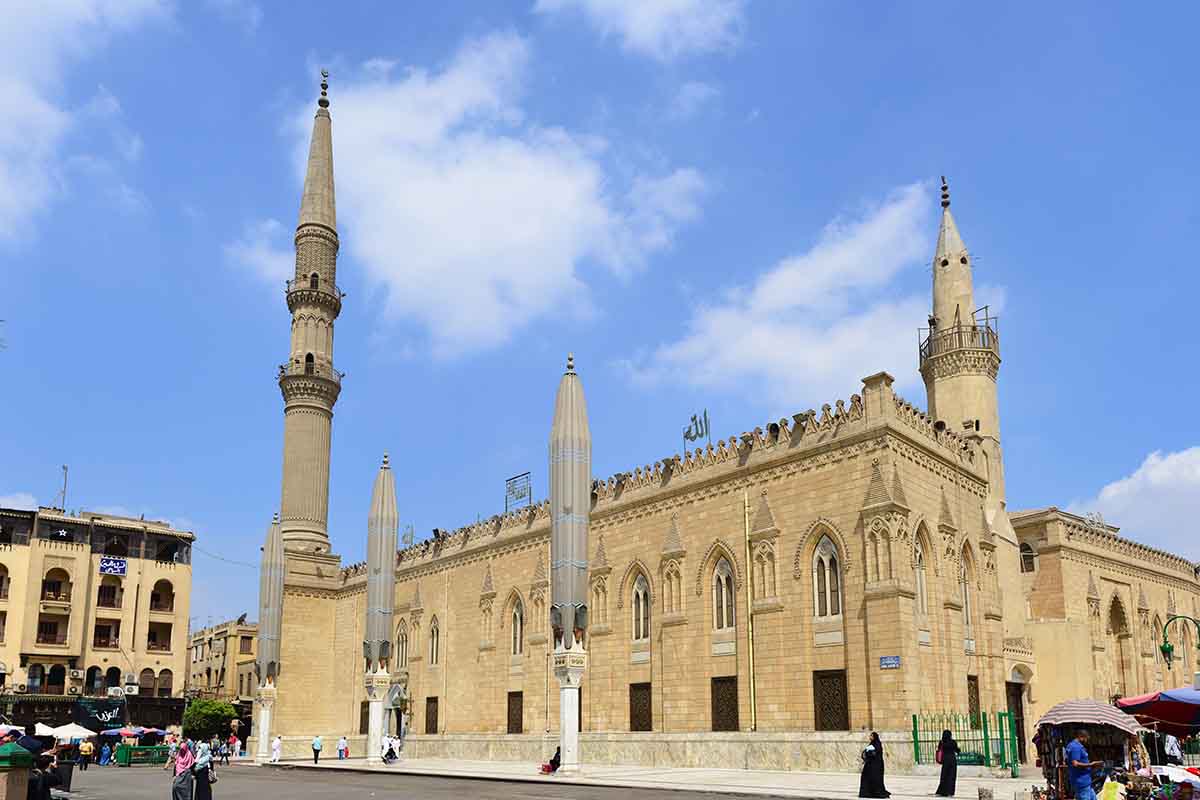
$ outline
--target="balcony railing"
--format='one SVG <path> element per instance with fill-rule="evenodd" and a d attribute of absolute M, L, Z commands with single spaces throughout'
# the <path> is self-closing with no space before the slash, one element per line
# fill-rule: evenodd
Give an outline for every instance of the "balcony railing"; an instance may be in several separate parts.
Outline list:
<path fill-rule="evenodd" d="M 114 597 L 104 596 L 103 595 L 98 598 L 97 607 L 101 608 L 118 609 L 122 607 L 122 598 L 118 596 Z"/>
<path fill-rule="evenodd" d="M 119 646 L 119 639 L 116 637 L 109 637 L 107 638 L 97 637 L 93 639 L 93 647 L 101 649 L 117 649 Z"/>
<path fill-rule="evenodd" d="M 51 591 L 43 591 L 41 597 L 42 601 L 70 603 L 71 597 L 71 593 L 68 591 L 61 591 L 57 592 Z"/>
<path fill-rule="evenodd" d="M 999 355 L 998 332 L 987 321 L 983 324 L 959 325 L 944 329 L 933 329 L 920 344 L 920 361 L 923 365 L 927 359 L 952 351 L 966 349 L 987 350 Z"/>
<path fill-rule="evenodd" d="M 151 602 L 150 606 L 150 610 L 156 612 L 161 612 L 170 613 L 174 611 L 173 599 L 172 601 L 167 601 Z"/>
<path fill-rule="evenodd" d="M 335 309 L 340 311 L 343 294 L 336 284 L 320 281 L 315 288 L 312 286 L 311 277 L 287 281 L 285 290 L 290 311 L 294 311 L 296 303 L 305 301 L 323 303 Z"/>
<path fill-rule="evenodd" d="M 151 652 L 170 652 L 170 643 L 168 642 L 149 641 L 147 644 L 147 650 Z"/>
<path fill-rule="evenodd" d="M 37 633 L 36 643 L 40 645 L 64 645 L 68 642 L 66 633 L 50 634 Z"/>
<path fill-rule="evenodd" d="M 339 385 L 344 374 L 334 369 L 331 363 L 320 361 L 315 361 L 310 363 L 296 360 L 278 366 L 277 377 L 281 379 L 286 376 L 311 376 L 329 380 Z"/>

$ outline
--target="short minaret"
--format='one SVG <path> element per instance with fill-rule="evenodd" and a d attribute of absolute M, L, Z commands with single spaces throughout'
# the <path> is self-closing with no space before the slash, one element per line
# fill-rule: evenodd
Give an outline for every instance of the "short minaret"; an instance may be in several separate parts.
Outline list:
<path fill-rule="evenodd" d="M 996 318 L 991 316 L 987 307 L 975 309 L 971 257 L 961 237 L 951 211 L 948 185 L 943 177 L 941 189 L 942 216 L 933 263 L 933 310 L 926 336 L 920 346 L 920 370 L 926 385 L 929 415 L 956 433 L 980 437 L 984 450 L 993 508 L 1004 502 L 1004 483 L 1000 447 L 997 378 L 1000 361 Z"/>
<path fill-rule="evenodd" d="M 560 770 L 568 773 L 578 770 L 579 763 L 580 684 L 586 665 L 588 534 L 591 500 L 591 441 L 583 389 L 574 367 L 573 356 L 568 355 L 567 367 L 558 387 L 549 446 L 551 537 L 551 624 L 554 639 L 554 672 L 560 684 Z"/>
<path fill-rule="evenodd" d="M 285 404 L 284 448 L 281 517 L 284 544 L 288 549 L 322 553 L 329 551 L 327 524 L 332 411 L 340 392 L 342 375 L 333 368 L 333 327 L 341 308 L 342 295 L 336 285 L 336 260 L 339 246 L 336 219 L 327 72 L 323 72 L 318 108 L 314 121 L 298 225 L 295 236 L 296 266 L 294 278 L 286 284 L 287 305 L 292 315 L 290 359 L 279 368 L 278 381 Z"/>
<path fill-rule="evenodd" d="M 276 698 L 276 680 L 280 670 L 280 640 L 284 583 L 284 549 L 279 515 L 275 514 L 268 530 L 261 554 L 259 612 L 256 672 L 259 685 L 257 699 L 259 711 L 256 733 L 258 738 L 255 763 L 265 763 L 270 757 L 272 709 Z"/>
<path fill-rule="evenodd" d="M 367 594 L 366 627 L 364 640 L 365 678 L 368 703 L 368 736 L 366 750 L 367 764 L 380 763 L 384 727 L 384 700 L 391 684 L 390 669 L 391 641 L 395 583 L 396 545 L 398 522 L 395 483 L 386 452 L 374 485 L 368 522 L 367 561 Z"/>

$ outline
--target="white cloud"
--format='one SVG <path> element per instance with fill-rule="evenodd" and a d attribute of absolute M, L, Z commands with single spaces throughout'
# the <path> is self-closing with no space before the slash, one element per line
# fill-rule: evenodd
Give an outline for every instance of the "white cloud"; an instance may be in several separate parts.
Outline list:
<path fill-rule="evenodd" d="M 254 33 L 260 25 L 264 16 L 264 12 L 259 4 L 250 0 L 207 0 L 207 5 L 226 21 L 241 27 L 248 33 Z"/>
<path fill-rule="evenodd" d="M 277 219 L 265 219 L 247 225 L 241 238 L 225 246 L 225 257 L 235 265 L 252 271 L 265 280 L 279 282 L 291 278 L 294 273 L 294 253 L 289 245 L 288 229 Z"/>
<path fill-rule="evenodd" d="M 65 70 L 116 34 L 124 32 L 149 18 L 165 13 L 165 0 L 78 0 L 52 3 L 18 0 L 4 4 L 4 25 L 0 26 L 0 51 L 5 53 L 5 67 L 0 76 L 0 114 L 7 122 L 0 130 L 0 239 L 12 239 L 25 234 L 30 221 L 46 208 L 63 186 L 63 176 L 58 169 L 66 136 L 88 115 L 89 107 L 74 111 L 64 107 L 62 84 Z M 127 145 L 123 150 L 127 157 L 132 152 Z"/>
<path fill-rule="evenodd" d="M 411 69 L 398 75 L 386 60 L 371 60 L 358 79 L 338 84 L 332 94 L 339 222 L 349 231 L 344 240 L 373 282 L 384 288 L 386 319 L 414 323 L 426 329 L 435 356 L 453 356 L 502 344 L 526 323 L 551 314 L 587 314 L 590 309 L 588 288 L 580 272 L 588 264 L 598 264 L 620 275 L 642 268 L 653 253 L 669 247 L 679 226 L 697 218 L 704 179 L 692 169 L 678 169 L 663 175 L 635 175 L 623 184 L 605 169 L 606 141 L 530 120 L 520 101 L 531 57 L 528 42 L 514 34 L 496 34 L 466 43 L 442 70 Z M 308 105 L 296 121 L 298 169 L 303 169 L 313 113 Z"/>
<path fill-rule="evenodd" d="M 679 88 L 668 109 L 668 114 L 672 119 L 685 120 L 692 118 L 707 104 L 717 99 L 721 91 L 716 87 L 700 81 L 690 81 L 685 83 Z"/>
<path fill-rule="evenodd" d="M 5 495 L 0 495 L 0 507 L 27 510 L 36 510 L 38 506 L 34 495 L 24 492 L 19 492 Z"/>
<path fill-rule="evenodd" d="M 1068 510 L 1080 514 L 1099 511 L 1107 523 L 1120 527 L 1122 535 L 1145 544 L 1173 551 L 1193 560 L 1200 560 L 1200 549 L 1197 545 L 1196 521 L 1200 516 L 1200 445 L 1169 453 L 1151 452 L 1133 473 L 1104 486 L 1095 497 L 1072 503 Z"/>
<path fill-rule="evenodd" d="M 569 11 L 581 14 L 605 36 L 617 35 L 626 49 L 663 60 L 669 60 L 685 54 L 726 50 L 736 47 L 741 40 L 744 23 L 745 0 L 535 0 L 535 11 L 548 14 Z"/>
<path fill-rule="evenodd" d="M 882 290 L 904 270 L 924 263 L 933 243 L 929 222 L 933 196 L 926 185 L 914 184 L 893 192 L 882 204 L 867 210 L 854 220 L 836 220 L 825 227 L 817 243 L 802 254 L 785 258 L 760 275 L 751 285 L 729 288 L 718 301 L 695 308 L 681 339 L 664 344 L 644 357 L 621 362 L 638 382 L 651 383 L 662 380 L 761 397 L 785 407 L 816 405 L 856 392 L 862 377 L 883 369 L 892 370 L 915 359 L 914 332 L 927 316 L 927 296 L 889 296 Z"/>

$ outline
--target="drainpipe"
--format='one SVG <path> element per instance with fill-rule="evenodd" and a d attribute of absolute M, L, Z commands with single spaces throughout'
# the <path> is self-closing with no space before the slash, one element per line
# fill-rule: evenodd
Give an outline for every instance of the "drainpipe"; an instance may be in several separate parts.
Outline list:
<path fill-rule="evenodd" d="M 752 568 L 750 544 L 750 526 L 748 492 L 744 490 L 743 495 L 743 508 L 746 574 L 745 579 L 748 642 L 750 693 L 751 731 L 757 731 L 756 688 L 755 656 L 754 647 L 754 622 L 752 610 Z"/>

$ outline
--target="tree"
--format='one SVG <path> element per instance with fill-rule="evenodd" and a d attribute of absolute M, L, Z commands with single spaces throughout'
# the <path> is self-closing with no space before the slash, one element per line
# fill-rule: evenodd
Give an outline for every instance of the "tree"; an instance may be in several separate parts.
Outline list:
<path fill-rule="evenodd" d="M 229 723 L 236 715 L 235 708 L 228 702 L 204 699 L 194 699 L 187 705 L 183 718 L 183 735 L 199 741 L 211 739 L 214 735 L 223 739 L 230 731 Z"/>

